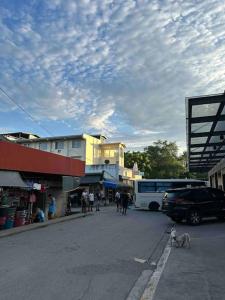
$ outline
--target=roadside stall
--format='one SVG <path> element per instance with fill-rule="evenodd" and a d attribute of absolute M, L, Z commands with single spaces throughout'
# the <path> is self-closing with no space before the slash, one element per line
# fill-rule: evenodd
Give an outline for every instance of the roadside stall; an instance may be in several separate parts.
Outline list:
<path fill-rule="evenodd" d="M 6 171 L 0 170 L 0 229 L 8 229 L 14 226 L 18 226 L 25 225 L 27 219 L 28 213 L 28 208 L 27 201 L 30 193 L 27 186 L 20 176 L 19 172 L 11 171 Z"/>

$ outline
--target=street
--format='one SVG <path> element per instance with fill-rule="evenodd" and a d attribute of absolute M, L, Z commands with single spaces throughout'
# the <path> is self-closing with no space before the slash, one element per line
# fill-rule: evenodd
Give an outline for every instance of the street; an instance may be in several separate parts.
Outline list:
<path fill-rule="evenodd" d="M 204 221 L 200 226 L 189 226 L 185 224 L 176 225 L 177 234 L 188 232 L 191 237 L 191 249 L 177 248 L 173 247 L 158 285 L 155 293 L 154 300 L 168 300 L 172 299 L 187 300 L 220 300 L 225 299 L 225 288 L 224 284 L 225 272 L 225 261 L 224 257 L 225 241 L 225 222 L 214 219 Z"/>
<path fill-rule="evenodd" d="M 94 299 L 121 300 L 126 299 L 130 291 L 143 270 L 150 269 L 149 265 L 136 262 L 134 257 L 147 259 L 150 255 L 152 260 L 157 261 L 161 255 L 168 238 L 166 233 L 159 245 L 155 247 L 170 223 L 167 218 L 159 212 L 137 211 L 129 209 L 126 217 L 116 212 L 115 207 L 107 207 L 98 212 L 94 212 L 92 216 L 62 223 L 4 238 L 0 239 L 1 256 L 0 261 L 0 281 L 1 299 L 7 300 L 22 299 L 55 299 L 68 299 L 81 300 Z"/>

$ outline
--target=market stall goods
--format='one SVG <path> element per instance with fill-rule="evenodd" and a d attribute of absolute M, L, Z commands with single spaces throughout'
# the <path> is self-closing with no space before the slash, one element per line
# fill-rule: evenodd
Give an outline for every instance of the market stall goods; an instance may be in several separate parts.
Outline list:
<path fill-rule="evenodd" d="M 14 225 L 14 221 L 15 217 L 16 207 L 9 207 L 8 206 L 7 211 L 6 221 L 4 225 L 4 229 L 9 229 L 13 227 Z"/>
<path fill-rule="evenodd" d="M 7 214 L 7 207 L 0 207 L 0 229 L 4 229 L 4 226 L 6 222 Z"/>
<path fill-rule="evenodd" d="M 15 223 L 14 225 L 15 227 L 22 226 L 26 224 L 26 220 L 27 214 L 28 213 L 27 210 L 18 210 L 16 213 L 15 219 Z"/>

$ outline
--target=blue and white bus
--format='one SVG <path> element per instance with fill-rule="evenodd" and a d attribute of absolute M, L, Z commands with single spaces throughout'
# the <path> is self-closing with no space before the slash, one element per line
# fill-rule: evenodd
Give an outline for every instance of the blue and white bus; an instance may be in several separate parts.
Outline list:
<path fill-rule="evenodd" d="M 162 201 L 163 196 L 166 190 L 176 188 L 206 186 L 207 182 L 202 180 L 186 179 L 142 179 L 134 181 L 134 191 L 135 207 L 143 209 L 156 210 L 161 209 Z"/>

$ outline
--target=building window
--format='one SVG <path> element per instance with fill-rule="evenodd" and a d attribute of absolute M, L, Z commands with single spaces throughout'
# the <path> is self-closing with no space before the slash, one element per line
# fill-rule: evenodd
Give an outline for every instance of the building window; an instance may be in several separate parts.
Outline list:
<path fill-rule="evenodd" d="M 81 141 L 79 140 L 73 140 L 72 143 L 72 148 L 81 148 Z"/>
<path fill-rule="evenodd" d="M 156 183 L 154 182 L 138 182 L 138 193 L 144 193 L 155 192 L 156 190 Z"/>
<path fill-rule="evenodd" d="M 47 150 L 48 146 L 49 145 L 45 142 L 41 143 L 39 143 L 39 149 L 45 151 L 43 150 Z"/>
<path fill-rule="evenodd" d="M 57 150 L 61 149 L 64 149 L 64 142 L 62 141 L 58 141 L 56 142 L 55 143 L 55 149 L 59 149 Z"/>
<path fill-rule="evenodd" d="M 115 152 L 116 151 L 112 150 L 105 149 L 104 152 L 104 157 L 111 158 L 115 156 Z"/>
<path fill-rule="evenodd" d="M 110 151 L 108 150 L 104 150 L 104 157 L 109 157 L 110 155 Z"/>

